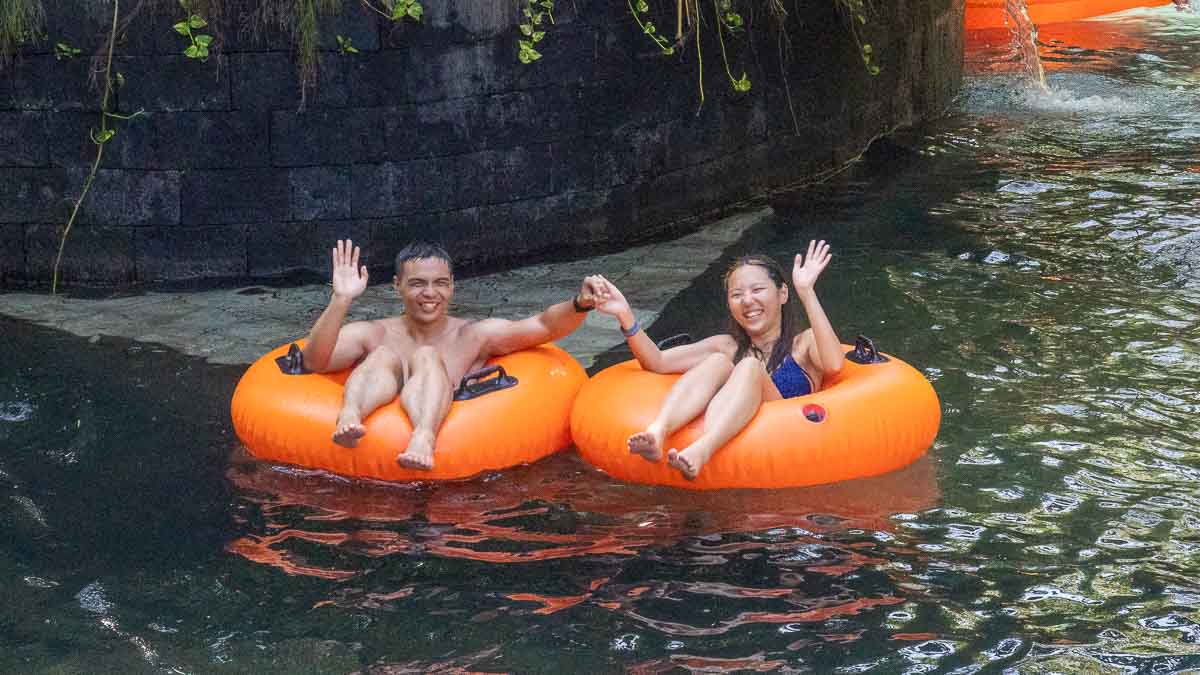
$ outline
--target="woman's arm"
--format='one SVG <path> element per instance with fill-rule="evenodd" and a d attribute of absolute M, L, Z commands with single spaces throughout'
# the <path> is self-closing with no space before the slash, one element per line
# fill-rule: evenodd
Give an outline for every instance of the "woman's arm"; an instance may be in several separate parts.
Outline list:
<path fill-rule="evenodd" d="M 834 374 L 840 371 L 844 362 L 841 344 L 815 293 L 815 282 L 831 260 L 828 243 L 823 240 L 819 242 L 810 241 L 806 255 L 796 254 L 793 269 L 793 284 L 799 300 L 805 311 L 813 334 L 812 347 L 809 355 L 810 361 L 826 375 Z"/>
<path fill-rule="evenodd" d="M 633 354 L 643 369 L 658 373 L 684 373 L 712 353 L 723 352 L 732 358 L 737 346 L 729 335 L 714 336 L 698 342 L 661 351 L 653 340 L 643 331 L 622 293 L 611 282 L 601 277 L 608 290 L 596 306 L 598 311 L 616 318 Z"/>

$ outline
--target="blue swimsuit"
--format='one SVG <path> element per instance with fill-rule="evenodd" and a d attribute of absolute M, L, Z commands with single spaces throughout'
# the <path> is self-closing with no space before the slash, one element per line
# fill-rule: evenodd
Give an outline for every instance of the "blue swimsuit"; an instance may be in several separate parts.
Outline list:
<path fill-rule="evenodd" d="M 771 378 L 783 398 L 788 399 L 812 393 L 814 389 L 811 378 L 789 353 L 771 374 Z"/>

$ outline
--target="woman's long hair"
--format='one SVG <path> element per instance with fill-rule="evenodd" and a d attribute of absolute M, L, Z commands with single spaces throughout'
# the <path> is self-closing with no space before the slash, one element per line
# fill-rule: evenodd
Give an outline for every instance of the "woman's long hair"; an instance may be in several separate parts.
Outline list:
<path fill-rule="evenodd" d="M 774 372 L 790 352 L 795 337 L 799 331 L 796 304 L 790 292 L 787 301 L 781 307 L 781 329 L 779 337 L 766 360 L 766 368 L 768 373 Z M 787 284 L 783 270 L 777 262 L 768 256 L 758 255 L 749 255 L 736 258 L 724 274 L 723 283 L 727 299 L 729 280 L 734 271 L 748 264 L 764 268 L 777 288 L 786 288 Z M 731 312 L 729 319 L 728 333 L 733 336 L 737 345 L 737 351 L 734 358 L 735 364 L 749 354 L 761 360 L 764 356 L 761 350 L 754 346 L 750 336 L 745 330 L 733 317 Z"/>

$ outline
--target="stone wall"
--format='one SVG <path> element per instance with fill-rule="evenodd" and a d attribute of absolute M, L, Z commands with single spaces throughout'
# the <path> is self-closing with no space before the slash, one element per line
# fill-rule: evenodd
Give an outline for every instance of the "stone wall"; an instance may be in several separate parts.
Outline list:
<path fill-rule="evenodd" d="M 728 43 L 736 75 L 745 69 L 754 87 L 745 95 L 730 91 L 712 30 L 702 31 L 705 104 L 699 106 L 694 46 L 683 56 L 663 57 L 635 25 L 623 0 L 561 1 L 542 46 L 543 58 L 528 67 L 516 61 L 517 2 L 427 0 L 423 24 L 396 26 L 379 21 L 348 0 L 343 15 L 323 24 L 320 81 L 303 105 L 288 36 L 268 29 L 252 36 L 239 5 L 259 0 L 225 0 L 218 48 L 206 63 L 182 57 L 183 38 L 173 32 L 178 3 L 164 2 L 134 19 L 115 61 L 127 84 L 119 91 L 119 112 L 146 111 L 144 116 L 122 123 L 71 234 L 63 263 L 67 285 L 121 285 L 192 279 L 248 279 L 306 269 L 323 273 L 333 240 L 347 236 L 364 245 L 371 267 L 384 270 L 397 249 L 415 236 L 445 242 L 466 264 L 499 265 L 526 256 L 561 255 L 684 231 L 736 204 L 837 167 L 863 150 L 878 135 L 941 112 L 956 92 L 962 71 L 962 7 L 957 0 L 877 1 L 868 32 L 883 72 L 869 76 L 831 0 L 793 3 L 787 69 L 780 68 L 780 42 L 764 16 L 745 15 L 754 39 Z M 27 51 L 0 75 L 0 286 L 47 286 L 59 236 L 95 151 L 87 131 L 96 124 L 99 95 L 87 85 L 91 53 L 102 45 L 111 2 L 47 0 L 50 44 L 63 39 L 83 49 L 84 57 L 59 61 L 44 49 Z M 361 53 L 340 55 L 333 35 L 348 35 Z"/>

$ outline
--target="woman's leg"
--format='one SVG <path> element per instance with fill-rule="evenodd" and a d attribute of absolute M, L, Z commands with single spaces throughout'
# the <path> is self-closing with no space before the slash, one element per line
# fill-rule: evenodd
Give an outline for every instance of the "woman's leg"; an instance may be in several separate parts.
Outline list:
<path fill-rule="evenodd" d="M 661 460 L 663 453 L 662 447 L 666 437 L 688 423 L 702 412 L 729 377 L 734 368 L 729 358 L 725 354 L 717 353 L 711 355 L 684 373 L 671 389 L 656 418 L 645 430 L 629 437 L 627 443 L 631 453 L 639 455 L 652 462 Z"/>
<path fill-rule="evenodd" d="M 402 375 L 402 361 L 398 353 L 386 346 L 381 345 L 374 349 L 352 372 L 345 384 L 342 406 L 335 425 L 334 442 L 345 447 L 355 447 L 358 441 L 367 432 L 361 421 L 376 409 L 392 400 L 398 392 Z"/>
<path fill-rule="evenodd" d="M 708 405 L 705 414 L 704 431 L 697 440 L 682 451 L 668 450 L 668 463 L 690 480 L 695 478 L 714 452 L 740 432 L 753 418 L 765 397 L 779 396 L 762 363 L 755 358 L 744 358 L 733 368 L 733 372 Z"/>
<path fill-rule="evenodd" d="M 453 388 L 441 357 L 433 347 L 419 347 L 410 358 L 407 379 L 401 393 L 401 403 L 413 426 L 409 444 L 396 460 L 402 466 L 415 469 L 430 470 L 433 466 L 433 457 L 437 433 L 450 408 Z"/>

